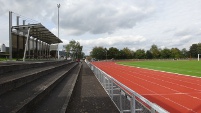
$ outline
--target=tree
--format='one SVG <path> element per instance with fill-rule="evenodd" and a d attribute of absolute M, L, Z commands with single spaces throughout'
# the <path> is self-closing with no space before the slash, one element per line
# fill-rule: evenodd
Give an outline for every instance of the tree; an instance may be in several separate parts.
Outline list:
<path fill-rule="evenodd" d="M 160 58 L 160 52 L 157 46 L 158 45 L 153 44 L 150 49 L 150 51 L 152 54 L 154 59 Z"/>
<path fill-rule="evenodd" d="M 83 53 L 82 50 L 83 46 L 81 46 L 79 42 L 74 40 L 72 40 L 69 42 L 70 43 L 66 45 L 67 58 L 68 57 L 74 58 L 73 59 L 73 60 L 82 58 L 83 57 Z"/>
<path fill-rule="evenodd" d="M 171 57 L 171 50 L 167 48 L 163 48 L 165 49 L 161 50 L 161 58 L 163 58 L 167 59 Z"/>
<path fill-rule="evenodd" d="M 142 49 L 138 49 L 135 53 L 135 57 L 138 59 L 144 59 L 146 57 L 145 52 L 146 51 Z"/>
<path fill-rule="evenodd" d="M 148 59 L 152 59 L 153 57 L 152 52 L 151 54 L 150 50 L 147 50 L 146 53 L 146 58 Z"/>
<path fill-rule="evenodd" d="M 124 51 L 126 59 L 131 59 L 132 57 L 132 51 L 128 48 L 126 47 L 125 49 L 124 47 L 122 51 Z"/>
<path fill-rule="evenodd" d="M 111 47 L 110 47 L 108 51 L 108 55 L 107 53 L 109 59 L 113 59 L 111 58 L 117 59 L 118 58 L 119 50 L 117 48 Z"/>
<path fill-rule="evenodd" d="M 197 46 L 197 53 L 200 54 L 201 54 L 201 43 L 198 43 Z"/>
<path fill-rule="evenodd" d="M 188 58 L 189 54 L 189 52 L 185 49 L 187 48 L 183 48 L 181 51 L 181 54 L 183 58 Z"/>
<path fill-rule="evenodd" d="M 105 49 L 104 48 L 100 46 L 99 47 L 95 46 L 97 47 L 94 47 L 90 53 L 90 56 L 94 57 L 93 58 L 102 60 L 102 59 L 106 58 L 105 55 L 106 57 Z"/>
<path fill-rule="evenodd" d="M 120 50 L 118 55 L 118 59 L 126 59 L 127 56 L 126 55 L 125 51 L 121 50 Z"/>
<path fill-rule="evenodd" d="M 197 49 L 198 51 L 198 45 L 196 44 L 192 44 L 192 46 L 190 46 L 190 49 L 189 53 L 190 51 L 190 56 L 194 58 L 196 58 L 198 53 Z"/>
<path fill-rule="evenodd" d="M 171 51 L 171 58 L 177 58 L 175 59 L 181 58 L 181 51 L 177 48 L 172 48 Z"/>

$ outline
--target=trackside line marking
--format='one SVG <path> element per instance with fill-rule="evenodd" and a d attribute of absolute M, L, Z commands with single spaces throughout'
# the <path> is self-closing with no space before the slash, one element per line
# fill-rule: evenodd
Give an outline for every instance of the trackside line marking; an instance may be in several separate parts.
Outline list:
<path fill-rule="evenodd" d="M 190 110 L 194 112 L 196 112 L 191 109 L 176 102 L 171 100 L 170 99 L 165 97 L 161 95 L 158 96 L 160 96 L 167 100 L 168 100 L 182 107 Z M 105 66 L 102 66 L 107 68 L 111 68 L 113 71 L 115 68 L 112 69 L 112 68 L 113 67 L 115 66 L 112 65 L 107 66 L 109 67 Z M 134 83 L 131 81 L 127 79 L 127 80 L 131 82 L 132 83 L 144 88 L 144 89 L 148 89 L 136 83 Z M 149 90 L 150 91 L 156 94 L 158 94 L 156 92 Z M 126 79 L 125 77 L 119 76 L 122 78 Z M 125 71 L 125 69 L 121 70 L 124 71 Z M 117 70 L 119 68 L 116 67 Z M 192 95 L 191 97 L 193 98 Z M 132 65 L 131 67 L 133 67 Z M 196 98 L 195 96 L 194 98 Z M 111 67 L 110 66 L 111 66 L 113 66 Z M 158 70 L 157 69 L 157 71 L 158 71 Z M 118 74 L 117 75 L 118 77 Z M 179 93 L 178 92 L 178 94 L 179 94 Z M 180 92 L 180 94 L 181 94 L 181 93 Z"/>
<path fill-rule="evenodd" d="M 201 84 L 196 83 L 188 82 L 188 79 L 187 81 L 185 77 L 185 80 L 179 80 L 175 78 L 175 79 L 171 77 L 165 76 L 163 76 L 161 77 L 171 79 L 184 82 L 191 84 L 193 84 L 201 86 Z M 177 85 L 191 89 L 193 89 L 195 88 L 191 88 L 187 86 L 178 84 Z M 159 79 L 146 75 L 143 76 L 147 76 L 154 79 L 158 80 L 162 80 L 164 79 Z M 172 84 L 177 84 L 169 81 L 165 81 Z M 132 67 L 137 68 L 133 66 L 129 66 L 127 67 L 131 67 L 134 68 Z M 153 71 L 155 70 L 147 69 L 145 70 L 149 70 Z M 169 73 L 164 71 L 166 73 L 171 74 L 173 73 Z M 161 71 L 155 71 L 158 72 L 163 72 Z M 139 75 L 144 75 L 142 73 Z M 200 91 L 201 90 L 195 89 L 196 90 Z M 142 68 L 140 69 L 144 69 L 146 68 Z M 137 72 L 133 72 L 131 73 L 135 73 Z M 199 80 L 195 80 L 198 81 L 199 83 Z M 125 67 L 127 66 L 126 64 Z M 136 67 L 139 68 L 141 67 Z M 147 72 L 142 72 L 145 73 Z M 178 75 L 177 77 L 179 77 Z M 117 65 L 118 65 L 118 64 L 117 63 Z M 123 66 L 124 66 L 124 65 L 123 64 Z"/>
<path fill-rule="evenodd" d="M 157 83 L 155 83 L 151 81 L 147 80 L 137 76 L 134 76 L 132 74 L 126 73 L 130 75 L 128 76 L 132 76 L 135 78 L 136 77 L 137 78 L 148 82 L 154 84 L 165 88 L 168 89 L 175 91 L 179 93 L 184 93 L 177 90 L 178 89 L 173 89 L 159 84 Z M 196 98 L 195 97 L 190 95 L 186 95 L 192 98 Z M 142 75 L 144 74 L 138 73 L 136 74 L 141 75 Z M 121 69 L 123 71 L 124 71 L 125 74 L 125 69 Z M 201 100 L 200 98 L 197 98 L 195 99 Z M 160 79 L 158 80 L 162 80 L 164 79 Z M 197 90 L 196 88 L 195 90 Z M 199 89 L 198 91 L 200 91 Z M 135 71 L 135 73 L 136 73 L 136 72 Z M 145 74 L 145 76 L 146 76 L 146 75 Z M 182 85 L 181 84 L 181 86 L 182 86 Z M 191 89 L 192 89 L 192 88 L 191 87 Z"/>
<path fill-rule="evenodd" d="M 175 104 L 188 110 L 196 113 L 194 110 L 180 104 L 168 98 L 163 96 L 164 95 L 158 95 L 165 99 L 173 103 L 175 103 Z M 121 77 L 121 78 L 125 79 L 130 82 L 139 86 L 155 94 L 159 94 L 155 92 L 147 88 L 146 88 L 143 86 L 137 83 L 135 83 L 132 81 L 124 77 L 117 74 L 117 76 Z M 107 67 L 108 66 L 102 66 L 105 67 L 113 69 L 112 68 L 111 66 Z"/>
<path fill-rule="evenodd" d="M 194 90 L 199 91 L 201 91 L 201 89 L 193 88 L 190 87 L 185 85 L 179 84 L 175 83 L 177 82 L 173 82 L 169 81 L 172 79 L 175 80 L 180 81 L 191 84 L 193 84 L 195 83 L 188 82 L 181 80 L 174 79 L 170 77 L 161 76 L 162 78 L 161 79 L 156 77 L 150 76 L 149 77 L 150 74 L 149 72 L 149 75 L 146 75 L 146 72 L 139 73 L 131 71 L 129 71 L 130 73 L 142 75 L 149 78 L 162 81 L 172 84 L 177 85 L 181 87 L 185 87 L 185 88 Z M 196 85 L 201 86 L 201 84 L 195 84 Z M 170 80 L 165 80 L 163 79 L 167 79 L 166 78 Z M 154 75 L 156 74 L 151 74 Z"/>
<path fill-rule="evenodd" d="M 164 95 L 158 95 L 165 99 L 174 103 L 177 105 L 179 105 L 179 106 L 191 111 L 196 113 L 194 110 L 180 104 L 168 98 L 163 96 Z M 132 81 L 124 77 L 117 75 L 118 76 L 131 82 L 132 83 L 137 85 L 143 88 L 148 90 L 149 91 L 154 93 L 155 94 L 159 94 L 155 92 L 147 88 L 146 88 L 143 86 L 137 83 L 135 83 Z"/>
<path fill-rule="evenodd" d="M 135 78 L 142 79 L 140 80 L 146 81 L 152 84 L 157 85 L 161 87 L 163 87 L 170 90 L 178 92 L 178 94 L 181 93 L 179 94 L 184 93 L 179 91 L 177 89 L 173 89 L 159 84 L 158 83 L 154 83 L 154 82 L 144 79 L 140 77 L 134 76 L 131 74 L 127 73 L 128 75 L 134 77 Z M 185 94 L 188 96 L 195 99 L 201 100 L 200 98 L 195 97 L 188 94 Z M 125 73 L 125 68 L 124 70 L 123 68 L 122 71 L 124 71 L 123 73 Z M 140 75 L 144 75 L 139 73 L 138 73 Z M 199 89 L 198 91 L 200 91 Z"/>
<path fill-rule="evenodd" d="M 148 95 L 154 95 L 152 96 L 157 95 L 183 95 L 196 94 L 201 93 L 201 92 L 193 92 L 189 93 L 175 93 L 163 94 L 141 94 L 145 96 Z M 192 96 L 194 97 L 192 98 L 198 98 L 196 97 Z"/>
<path fill-rule="evenodd" d="M 139 68 L 144 69 L 156 71 L 168 73 L 179 75 L 191 77 L 197 78 L 201 78 L 201 77 L 194 76 L 192 75 L 182 74 L 178 73 L 170 72 L 159 70 L 152 69 L 148 68 L 139 67 L 135 66 L 131 66 L 122 64 L 118 64 L 116 63 L 114 64 L 121 65 L 131 67 Z"/>
<path fill-rule="evenodd" d="M 180 104 L 165 97 L 161 95 L 159 95 L 166 99 L 173 102 L 174 103 L 185 108 L 190 110 L 194 112 L 196 111 L 191 110 L 193 109 L 187 108 L 187 107 Z M 158 93 L 151 91 L 152 92 L 156 94 Z M 127 79 L 129 81 L 133 83 L 133 82 Z M 139 86 L 144 87 L 142 86 L 138 84 Z M 129 67 L 133 67 L 135 66 L 131 66 Z M 127 78 L 121 77 L 125 79 Z M 134 83 L 134 84 L 138 85 L 135 83 Z M 198 97 L 193 97 L 196 98 Z M 140 68 L 139 66 L 138 68 Z M 156 71 L 158 71 L 157 69 Z M 145 89 L 147 89 L 146 87 Z M 116 69 L 117 69 L 117 68 L 116 67 Z M 150 70 L 151 70 L 151 69 L 150 68 Z M 179 94 L 179 93 L 178 92 L 178 94 Z M 180 94 L 181 94 L 181 93 L 180 92 Z M 192 97 L 192 96 L 191 95 L 191 97 Z"/>
<path fill-rule="evenodd" d="M 163 71 L 150 69 L 148 68 L 142 68 L 140 69 L 144 69 L 153 71 L 166 73 L 170 74 L 179 75 L 179 76 L 177 76 L 178 78 L 180 75 L 184 76 L 186 76 L 186 75 L 174 73 L 170 72 Z M 177 81 L 182 81 L 187 83 L 194 84 L 201 86 L 201 84 L 189 82 L 188 81 L 186 77 L 185 80 L 179 80 Z M 128 66 L 129 67 L 139 68 L 141 67 L 138 67 L 132 66 Z M 194 80 L 201 83 L 199 79 L 198 80 Z M 194 77 L 192 76 L 188 75 L 190 76 L 187 75 L 187 77 Z M 166 78 L 172 79 L 174 78 L 168 77 Z M 128 65 L 123 65 L 121 66 L 125 66 L 125 68 Z M 177 78 L 173 79 L 176 80 L 176 79 Z M 118 65 L 118 64 L 117 63 L 117 65 Z M 196 78 L 197 78 L 197 77 L 196 76 Z M 198 76 L 198 78 L 199 78 L 199 77 Z"/>

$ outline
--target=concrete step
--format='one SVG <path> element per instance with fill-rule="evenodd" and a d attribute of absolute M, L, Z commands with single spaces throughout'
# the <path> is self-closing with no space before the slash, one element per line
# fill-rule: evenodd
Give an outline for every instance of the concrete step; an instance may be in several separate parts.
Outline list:
<path fill-rule="evenodd" d="M 21 86 L 26 84 L 46 74 L 51 73 L 64 66 L 73 63 L 68 61 L 62 61 L 64 62 L 55 63 L 51 63 L 47 66 L 42 66 L 41 68 L 41 66 L 33 68 L 25 69 L 17 71 L 6 73 L 1 75 L 0 78 L 0 95 L 8 91 Z"/>
<path fill-rule="evenodd" d="M 5 93 L 0 96 L 0 113 L 26 113 L 35 106 L 52 90 L 70 71 L 71 70 L 78 64 L 76 63 L 72 63 L 69 65 L 65 65 L 61 67 L 57 70 L 40 77 L 40 79 L 35 80 L 27 84 L 10 91 Z"/>
<path fill-rule="evenodd" d="M 37 107 L 32 110 L 32 113 L 65 113 L 71 96 L 76 82 L 82 65 L 80 62 L 79 65 L 74 68 L 57 86 L 44 98 L 42 102 L 36 106 Z"/>
<path fill-rule="evenodd" d="M 49 61 L 43 62 L 37 61 L 39 62 L 8 62 L 0 63 L 0 77 L 2 73 L 3 74 L 6 74 L 4 73 L 18 71 L 31 68 L 38 67 L 46 66 L 56 64 L 62 63 L 64 61 Z"/>

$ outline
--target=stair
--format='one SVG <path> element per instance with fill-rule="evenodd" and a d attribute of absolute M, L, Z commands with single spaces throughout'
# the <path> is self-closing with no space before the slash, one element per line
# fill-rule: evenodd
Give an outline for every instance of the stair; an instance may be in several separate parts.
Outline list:
<path fill-rule="evenodd" d="M 48 111 L 47 109 L 52 108 L 63 112 L 64 113 L 71 95 L 78 75 L 81 67 L 81 63 L 74 62 L 70 61 L 57 61 L 53 62 L 47 62 L 27 63 L 12 64 L 10 65 L 6 64 L 6 65 L 1 64 L 0 67 L 8 70 L 1 71 L 0 78 L 0 113 L 26 113 L 37 112 L 37 113 L 41 112 Z M 53 101 L 57 101 L 57 106 L 48 104 L 51 103 L 56 103 Z M 18 69 L 12 69 L 16 67 Z M 52 110 L 48 112 L 50 113 L 52 111 Z"/>

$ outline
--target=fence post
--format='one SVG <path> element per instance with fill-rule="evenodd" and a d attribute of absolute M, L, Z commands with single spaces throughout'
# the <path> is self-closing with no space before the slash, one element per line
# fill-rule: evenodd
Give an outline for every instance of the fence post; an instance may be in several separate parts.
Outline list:
<path fill-rule="evenodd" d="M 111 92 L 112 88 L 110 87 L 112 87 L 111 83 L 112 85 L 110 78 L 108 78 L 109 82 L 109 93 L 111 98 Z"/>
<path fill-rule="evenodd" d="M 112 96 L 111 97 L 113 101 L 114 92 L 113 94 L 114 87 L 112 79 L 111 81 L 111 94 Z"/>
<path fill-rule="evenodd" d="M 120 113 L 123 113 L 122 104 L 122 100 L 121 89 L 120 91 Z"/>
<path fill-rule="evenodd" d="M 131 113 L 136 113 L 136 106 L 135 97 L 132 93 L 131 102 Z"/>

